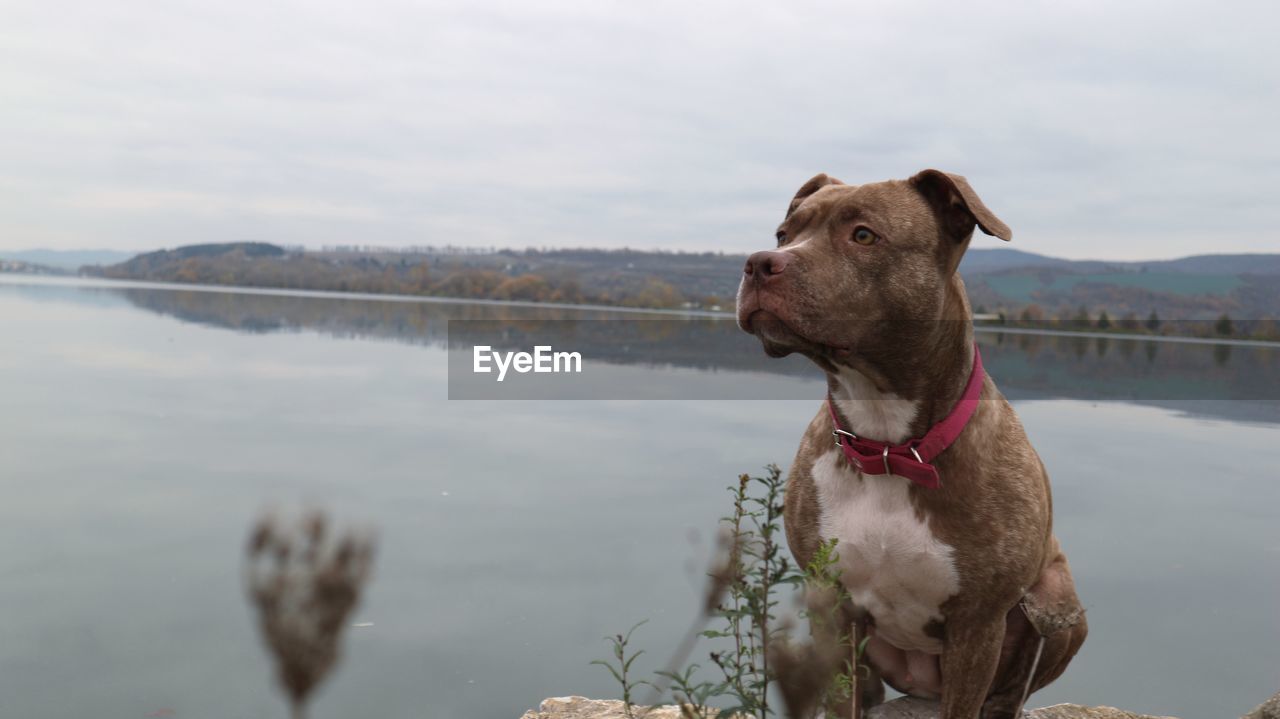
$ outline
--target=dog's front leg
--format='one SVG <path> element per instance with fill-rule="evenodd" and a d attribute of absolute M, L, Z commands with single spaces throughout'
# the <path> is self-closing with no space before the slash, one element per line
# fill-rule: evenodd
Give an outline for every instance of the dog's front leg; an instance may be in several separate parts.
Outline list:
<path fill-rule="evenodd" d="M 947 622 L 945 643 L 941 659 L 942 686 L 941 719 L 977 719 L 995 676 L 1000 656 L 1005 627 L 1005 618 L 1000 616 L 994 619 L 972 620 L 951 620 Z"/>

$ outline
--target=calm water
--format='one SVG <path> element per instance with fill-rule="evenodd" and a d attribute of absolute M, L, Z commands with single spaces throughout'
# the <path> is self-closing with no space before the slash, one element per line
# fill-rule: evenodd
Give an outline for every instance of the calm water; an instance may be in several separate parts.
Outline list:
<path fill-rule="evenodd" d="M 610 678 L 587 662 L 608 653 L 601 637 L 648 617 L 635 639 L 655 665 L 681 635 L 697 604 L 702 563 L 731 478 L 771 462 L 787 464 L 823 390 L 802 363 L 669 357 L 657 362 L 619 358 L 610 370 L 630 383 L 711 388 L 769 381 L 803 400 L 569 401 L 449 401 L 444 320 L 537 312 L 512 308 L 70 285 L 0 277 L 0 652 L 0 717 L 142 716 L 169 708 L 179 717 L 284 717 L 242 595 L 240 553 L 248 525 L 263 507 L 318 503 L 380 530 L 379 570 L 356 620 L 374 625 L 349 631 L 345 661 L 316 702 L 314 717 L 514 717 L 550 694 L 615 695 Z M 982 335 L 994 376 L 1012 398 L 1054 481 L 1057 527 L 1089 612 L 1092 636 L 1066 675 L 1032 701 L 1099 703 L 1182 717 L 1238 716 L 1280 687 L 1280 411 L 1277 349 L 1195 346 Z M 1099 399 L 1124 387 L 1166 385 L 1117 402 Z M 1056 391 L 1091 377 L 1088 393 Z M 1178 389 L 1196 381 L 1210 390 Z"/>

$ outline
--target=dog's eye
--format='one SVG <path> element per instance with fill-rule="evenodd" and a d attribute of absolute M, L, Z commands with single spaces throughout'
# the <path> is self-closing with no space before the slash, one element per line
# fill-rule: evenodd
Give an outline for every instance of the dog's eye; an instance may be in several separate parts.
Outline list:
<path fill-rule="evenodd" d="M 880 239 L 875 233 L 864 227 L 860 227 L 853 233 L 853 238 L 856 243 L 867 246 L 875 244 Z"/>
<path fill-rule="evenodd" d="M 775 236 L 777 241 L 778 246 L 782 246 L 786 241 L 786 231 L 778 230 Z"/>

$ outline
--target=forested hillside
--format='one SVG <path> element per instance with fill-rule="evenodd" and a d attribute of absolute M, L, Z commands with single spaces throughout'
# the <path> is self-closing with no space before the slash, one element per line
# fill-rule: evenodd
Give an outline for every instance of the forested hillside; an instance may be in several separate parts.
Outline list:
<path fill-rule="evenodd" d="M 306 251 L 261 242 L 190 246 L 143 254 L 117 265 L 84 268 L 82 272 L 112 278 L 208 284 L 658 308 L 731 309 L 745 254 L 576 249 L 484 250 L 456 248 L 410 248 L 336 247 Z M 1050 324 L 1085 329 L 1164 332 L 1171 321 L 1191 321 L 1178 331 L 1210 335 L 1280 337 L 1273 318 L 1280 317 L 1280 255 L 1209 255 L 1169 261 L 1131 262 L 1072 261 L 1007 249 L 971 249 L 961 268 L 975 310 L 1028 326 Z"/>

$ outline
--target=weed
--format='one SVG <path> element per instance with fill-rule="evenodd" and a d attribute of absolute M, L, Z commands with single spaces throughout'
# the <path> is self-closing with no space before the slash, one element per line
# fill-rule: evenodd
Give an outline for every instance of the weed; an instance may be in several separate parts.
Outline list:
<path fill-rule="evenodd" d="M 673 698 L 679 707 L 683 719 L 714 719 L 719 712 L 709 707 L 709 701 L 723 691 L 723 686 L 704 680 L 700 681 L 695 679 L 695 675 L 700 667 L 696 663 L 685 667 L 683 671 L 665 670 L 656 673 L 669 681 Z"/>
<path fill-rule="evenodd" d="M 722 619 L 723 628 L 706 630 L 701 633 L 706 638 L 725 638 L 733 643 L 732 651 L 711 653 L 711 660 L 720 669 L 727 692 L 737 703 L 726 712 L 761 717 L 769 716 L 770 646 L 781 629 L 774 622 L 778 586 L 799 583 L 803 578 L 793 571 L 789 561 L 782 556 L 777 534 L 781 529 L 784 481 L 777 465 L 769 465 L 764 477 L 740 476 L 737 484 L 729 487 L 733 497 L 733 513 L 721 520 L 737 550 L 733 557 L 736 565 L 730 568 L 726 599 L 711 611 L 712 616 Z M 762 490 L 758 494 L 752 492 L 753 487 Z"/>
<path fill-rule="evenodd" d="M 840 609 L 852 607 L 852 602 L 840 577 L 836 547 L 838 539 L 821 542 L 805 569 L 806 590 L 805 594 L 806 608 L 803 614 L 809 621 L 811 634 L 818 649 L 840 648 L 851 647 L 850 653 L 839 662 L 839 670 L 832 675 L 831 684 L 824 689 L 823 704 L 833 714 L 841 700 L 851 701 L 849 716 L 861 717 L 859 679 L 869 678 L 870 669 L 862 662 L 869 639 L 865 630 L 865 622 L 856 618 L 852 621 Z"/>
<path fill-rule="evenodd" d="M 796 568 L 784 555 L 780 536 L 785 482 L 777 465 L 769 465 L 763 477 L 742 476 L 728 488 L 733 498 L 733 512 L 721 520 L 719 554 L 710 571 L 702 611 L 656 682 L 651 682 L 653 704 L 669 692 L 688 719 L 703 719 L 714 715 L 764 718 L 777 713 L 770 703 L 771 689 L 778 689 L 786 716 L 796 719 L 815 716 L 822 707 L 835 708 L 845 696 L 851 698 L 850 716 L 860 716 L 857 703 L 859 670 L 866 640 L 851 636 L 845 610 L 851 604 L 840 580 L 834 541 L 823 545 L 806 568 Z M 809 622 L 812 641 L 797 643 L 791 637 L 791 623 L 779 621 L 776 613 L 783 587 L 803 588 L 807 606 L 801 613 Z M 698 678 L 699 664 L 685 665 L 699 638 L 715 641 L 724 647 L 708 654 L 719 676 L 713 681 Z M 630 688 L 624 674 L 613 672 L 623 687 L 624 701 L 630 708 Z M 712 701 L 728 705 L 718 710 L 707 708 Z M 615 640 L 615 658 L 622 657 Z"/>
<path fill-rule="evenodd" d="M 635 719 L 633 710 L 632 693 L 635 688 L 642 685 L 652 686 L 649 681 L 633 681 L 630 676 L 630 669 L 633 662 L 644 653 L 643 650 L 627 656 L 626 652 L 633 632 L 649 620 L 642 620 L 630 628 L 626 633 L 605 637 L 611 644 L 616 666 L 605 660 L 593 660 L 591 664 L 605 667 L 621 686 L 625 712 L 627 719 Z"/>

